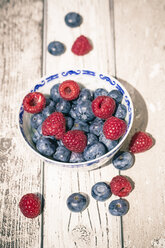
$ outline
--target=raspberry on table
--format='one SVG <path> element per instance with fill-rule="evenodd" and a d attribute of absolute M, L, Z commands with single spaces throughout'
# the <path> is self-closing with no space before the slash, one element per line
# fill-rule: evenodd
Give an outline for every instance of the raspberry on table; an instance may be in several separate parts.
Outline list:
<path fill-rule="evenodd" d="M 92 110 L 95 116 L 100 117 L 98 118 L 106 119 L 110 117 L 114 113 L 116 105 L 115 100 L 108 96 L 99 96 L 93 100 L 92 103 Z"/>
<path fill-rule="evenodd" d="M 66 148 L 71 151 L 79 153 L 83 152 L 87 144 L 87 137 L 83 131 L 79 130 L 71 130 L 67 132 L 66 132 L 63 137 L 62 140 L 63 143 Z"/>
<path fill-rule="evenodd" d="M 92 50 L 92 45 L 91 45 L 89 40 L 88 39 L 88 38 L 83 35 L 82 35 L 78 37 L 73 44 L 71 50 L 73 53 L 79 56 L 82 56 L 88 53 Z"/>
<path fill-rule="evenodd" d="M 118 139 L 126 132 L 127 126 L 125 121 L 113 116 L 109 117 L 105 122 L 103 128 L 103 132 L 105 136 L 107 139 L 116 140 Z"/>
<path fill-rule="evenodd" d="M 140 132 L 135 133 L 133 136 L 129 145 L 129 151 L 133 153 L 137 153 L 144 152 L 150 149 L 153 145 L 153 143 L 154 143 L 152 138 L 148 133 L 140 131 Z"/>
<path fill-rule="evenodd" d="M 31 193 L 27 193 L 29 194 L 24 195 L 21 199 L 19 203 L 19 207 L 23 215 L 28 218 L 34 218 L 38 216 L 41 212 L 41 201 L 40 197 L 35 194 Z"/>
<path fill-rule="evenodd" d="M 120 197 L 128 196 L 129 194 L 132 190 L 132 186 L 129 180 L 124 176 L 119 175 L 119 176 L 114 177 L 111 181 L 110 183 L 110 187 L 113 194 Z"/>
<path fill-rule="evenodd" d="M 46 136 L 55 136 L 56 139 L 62 139 L 63 136 L 65 132 L 66 128 L 66 122 L 65 118 L 63 114 L 59 112 L 55 112 L 53 113 L 45 119 L 42 125 L 42 134 Z"/>
<path fill-rule="evenodd" d="M 76 99 L 79 95 L 80 91 L 80 87 L 79 86 L 75 81 L 71 80 L 67 80 L 63 82 L 62 82 L 59 87 L 59 93 L 61 97 L 65 100 L 70 101 Z"/>
<path fill-rule="evenodd" d="M 28 93 L 24 98 L 23 101 L 23 105 L 24 109 L 26 112 L 34 114 L 37 113 L 41 112 L 44 108 L 46 104 L 46 100 L 45 96 L 41 93 L 37 92 L 30 92 L 32 93 Z"/>

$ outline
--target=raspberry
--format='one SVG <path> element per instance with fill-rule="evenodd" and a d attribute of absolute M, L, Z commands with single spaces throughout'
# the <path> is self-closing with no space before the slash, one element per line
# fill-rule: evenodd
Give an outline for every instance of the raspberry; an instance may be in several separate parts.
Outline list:
<path fill-rule="evenodd" d="M 147 150 L 151 148 L 153 144 L 153 140 L 147 133 L 143 132 L 138 132 L 136 133 L 135 133 L 131 140 L 129 147 L 130 152 L 135 153 L 145 152 Z"/>
<path fill-rule="evenodd" d="M 132 186 L 129 180 L 124 176 L 117 176 L 113 178 L 110 183 L 111 192 L 115 195 L 121 197 L 123 197 L 129 195 L 129 194 L 132 190 Z"/>
<path fill-rule="evenodd" d="M 115 100 L 108 96 L 99 96 L 93 100 L 92 103 L 92 110 L 95 116 L 100 117 L 98 118 L 106 119 L 110 117 L 114 113 L 116 105 Z"/>
<path fill-rule="evenodd" d="M 36 195 L 32 193 L 27 193 L 29 194 L 24 195 L 21 199 L 19 203 L 19 206 L 21 211 L 25 217 L 30 218 L 34 218 L 38 216 L 40 214 L 41 210 L 41 202 L 40 198 Z"/>
<path fill-rule="evenodd" d="M 125 122 L 125 121 L 113 116 L 109 117 L 105 122 L 103 128 L 103 132 L 104 134 L 107 139 L 116 140 L 120 138 L 126 131 L 127 126 Z"/>
<path fill-rule="evenodd" d="M 66 132 L 63 137 L 62 141 L 64 145 L 68 150 L 79 153 L 83 152 L 87 144 L 87 138 L 84 132 L 80 130 L 71 130 L 67 132 Z"/>
<path fill-rule="evenodd" d="M 55 112 L 46 118 L 42 125 L 42 134 L 46 136 L 55 136 L 56 139 L 62 139 L 63 136 L 65 132 L 66 126 L 66 122 L 65 118 L 63 114 L 59 112 Z"/>
<path fill-rule="evenodd" d="M 23 102 L 23 106 L 25 111 L 29 113 L 38 113 L 42 111 L 46 104 L 46 99 L 44 95 L 38 92 L 31 92 L 33 93 L 29 93 L 24 97 Z"/>
<path fill-rule="evenodd" d="M 71 50 L 73 53 L 79 56 L 80 56 L 87 54 L 91 49 L 92 51 L 92 46 L 87 38 L 88 37 L 86 37 L 82 35 L 78 37 L 74 43 Z"/>
<path fill-rule="evenodd" d="M 66 100 L 70 101 L 75 99 L 79 96 L 80 90 L 80 88 L 78 84 L 74 81 L 70 80 L 65 80 L 67 81 L 62 82 L 59 87 L 59 92 L 61 97 Z"/>

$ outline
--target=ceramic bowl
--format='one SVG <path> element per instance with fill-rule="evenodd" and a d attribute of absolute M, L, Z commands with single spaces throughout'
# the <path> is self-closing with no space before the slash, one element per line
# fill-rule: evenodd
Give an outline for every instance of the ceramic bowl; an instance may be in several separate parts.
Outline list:
<path fill-rule="evenodd" d="M 126 106 L 127 110 L 127 114 L 125 119 L 127 123 L 127 128 L 126 132 L 120 140 L 117 146 L 102 156 L 93 160 L 88 161 L 84 162 L 74 163 L 66 163 L 56 161 L 50 158 L 44 156 L 39 153 L 36 149 L 31 137 L 31 132 L 32 132 L 30 124 L 30 114 L 24 111 L 22 103 L 19 112 L 19 126 L 21 134 L 24 140 L 28 145 L 31 150 L 38 156 L 45 161 L 62 167 L 75 168 L 80 168 L 85 167 L 89 169 L 99 167 L 103 165 L 113 157 L 115 153 L 119 150 L 127 137 L 130 131 L 132 126 L 134 113 L 132 101 L 130 95 L 120 82 L 111 76 L 100 72 L 92 71 L 87 69 L 75 70 L 72 69 L 70 70 L 60 72 L 56 72 L 52 75 L 46 76 L 40 79 L 28 93 L 37 91 L 47 95 L 51 94 L 50 93 L 50 89 L 54 84 L 61 83 L 66 80 L 73 80 L 77 82 L 84 87 L 89 89 L 93 91 L 99 88 L 105 88 L 108 92 L 114 89 L 118 90 L 123 94 L 123 98 L 122 103 Z"/>

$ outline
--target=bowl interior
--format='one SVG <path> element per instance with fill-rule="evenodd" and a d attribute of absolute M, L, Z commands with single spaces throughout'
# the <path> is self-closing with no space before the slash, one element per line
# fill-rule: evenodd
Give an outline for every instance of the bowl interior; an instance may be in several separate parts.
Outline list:
<path fill-rule="evenodd" d="M 130 97 L 128 93 L 121 83 L 117 80 L 111 76 L 108 76 L 104 74 L 84 69 L 82 70 L 69 70 L 58 73 L 48 76 L 46 76 L 39 80 L 39 82 L 35 84 L 33 89 L 26 93 L 36 91 L 40 92 L 46 95 L 50 95 L 50 90 L 54 84 L 61 83 L 66 80 L 75 80 L 81 86 L 89 89 L 93 91 L 99 88 L 103 88 L 109 91 L 116 89 L 120 91 L 123 95 L 122 103 L 127 107 L 127 114 L 125 119 L 127 123 L 127 130 L 124 136 L 120 140 L 117 146 L 113 149 L 104 155 L 98 158 L 93 160 L 80 163 L 64 163 L 56 161 L 50 158 L 46 158 L 46 157 L 38 153 L 33 142 L 31 138 L 31 134 L 32 132 L 30 122 L 30 114 L 24 111 L 22 104 L 19 111 L 19 127 L 24 139 L 29 146 L 43 159 L 49 162 L 57 164 L 68 167 L 81 167 L 95 165 L 100 166 L 108 160 L 118 151 L 128 134 L 132 126 L 133 120 L 133 105 Z"/>

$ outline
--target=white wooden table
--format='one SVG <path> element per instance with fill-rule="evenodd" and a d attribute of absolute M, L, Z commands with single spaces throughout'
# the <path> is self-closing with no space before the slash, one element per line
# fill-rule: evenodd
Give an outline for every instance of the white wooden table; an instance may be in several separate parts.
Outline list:
<path fill-rule="evenodd" d="M 0 94 L 1 98 L 0 133 L 0 232 L 0 248 L 82 248 L 99 248 L 103 247 L 112 248 L 153 248 L 165 247 L 165 195 L 164 191 L 165 185 L 165 168 L 164 164 L 165 154 L 164 142 L 165 132 L 165 110 L 164 105 L 165 83 L 165 45 L 164 41 L 165 11 L 165 1 L 161 0 L 75 0 L 34 0 L 0 0 Z M 145 130 L 153 135 L 156 142 L 155 146 L 145 153 L 136 155 L 135 163 L 133 167 L 121 174 L 131 177 L 135 184 L 135 189 L 127 198 L 130 204 L 130 211 L 122 218 L 111 216 L 108 212 L 109 200 L 104 203 L 98 203 L 90 197 L 90 203 L 87 209 L 80 214 L 70 213 L 65 204 L 66 199 L 71 193 L 79 191 L 84 192 L 90 196 L 91 186 L 98 181 L 109 181 L 119 172 L 110 165 L 90 172 L 65 170 L 43 162 L 30 151 L 22 142 L 18 128 L 18 110 L 20 103 L 27 92 L 42 75 L 54 73 L 69 67 L 86 68 L 103 71 L 116 77 L 122 82 L 131 94 L 135 107 L 135 119 L 132 134 L 138 130 Z M 38 192 L 44 195 L 45 205 L 43 214 L 34 219 L 27 219 L 20 212 L 18 205 L 20 199 L 24 194 Z M 84 34 L 92 40 L 95 49 L 87 55 L 82 57 L 77 57 L 71 53 L 70 49 L 73 42 L 80 34 Z M 83 18 L 83 24 L 78 28 L 71 29 L 64 24 L 64 15 L 71 11 L 79 12 Z M 58 40 L 66 44 L 67 48 L 65 53 L 57 58 L 47 53 L 47 45 L 54 40 Z M 116 199 L 112 195 L 111 200 Z M 129 138 L 125 145 L 129 143 Z"/>

